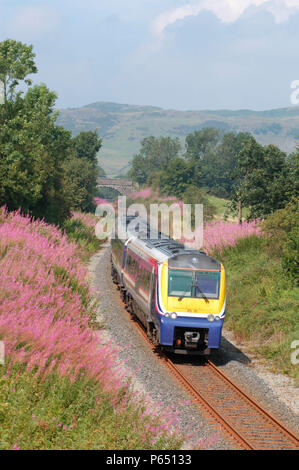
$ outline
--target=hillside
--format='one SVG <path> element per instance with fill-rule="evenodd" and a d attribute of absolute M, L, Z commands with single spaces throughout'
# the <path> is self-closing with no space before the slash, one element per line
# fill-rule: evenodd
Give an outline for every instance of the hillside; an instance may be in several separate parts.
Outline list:
<path fill-rule="evenodd" d="M 264 145 L 271 143 L 277 145 L 283 150 L 289 152 L 293 151 L 299 138 L 299 107 L 295 107 L 262 111 L 239 110 L 235 111 L 224 110 L 214 111 L 186 111 L 166 110 L 161 108 L 148 106 L 139 106 L 102 102 L 98 102 L 79 108 L 61 109 L 57 123 L 72 131 L 75 136 L 81 131 L 98 129 L 100 135 L 105 140 L 100 153 L 100 162 L 110 177 L 126 171 L 129 162 L 133 155 L 138 152 L 141 140 L 151 135 L 156 136 L 163 136 L 179 137 L 183 143 L 185 136 L 196 130 L 208 127 L 220 128 L 226 132 L 233 131 L 247 131 L 252 133 L 258 142 Z"/>

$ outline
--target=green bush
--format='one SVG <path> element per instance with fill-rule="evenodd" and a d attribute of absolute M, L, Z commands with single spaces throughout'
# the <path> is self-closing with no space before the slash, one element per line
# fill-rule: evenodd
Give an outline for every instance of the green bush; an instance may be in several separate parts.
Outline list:
<path fill-rule="evenodd" d="M 267 242 L 267 246 L 270 252 L 277 253 L 282 251 L 284 243 L 287 242 L 289 233 L 295 228 L 298 223 L 299 213 L 299 200 L 290 204 L 285 208 L 277 211 L 272 215 L 265 220 L 262 225 L 262 231 L 265 238 Z"/>
<path fill-rule="evenodd" d="M 277 211 L 266 220 L 262 225 L 262 231 L 264 235 L 267 249 L 271 255 L 281 257 L 282 266 L 286 274 L 292 278 L 295 282 L 298 281 L 298 275 L 299 269 L 298 262 L 299 240 L 299 228 L 298 224 L 299 216 L 299 201 L 290 203 L 286 208 Z"/>
<path fill-rule="evenodd" d="M 283 246 L 283 250 L 282 265 L 286 273 L 297 283 L 299 278 L 299 225 L 295 226 L 288 235 L 287 240 Z"/>
<path fill-rule="evenodd" d="M 77 244 L 82 258 L 87 259 L 97 251 L 99 250 L 101 245 L 102 241 L 98 239 L 95 235 L 95 228 L 86 226 L 79 219 L 71 218 L 65 221 L 62 227 L 66 234 L 69 239 Z"/>
<path fill-rule="evenodd" d="M 203 189 L 199 189 L 199 188 L 193 185 L 189 185 L 184 193 L 183 192 L 182 199 L 185 204 L 192 204 L 192 223 L 194 223 L 194 204 L 203 204 L 203 215 L 205 221 L 212 220 L 216 212 L 216 207 L 209 201 L 206 193 Z"/>

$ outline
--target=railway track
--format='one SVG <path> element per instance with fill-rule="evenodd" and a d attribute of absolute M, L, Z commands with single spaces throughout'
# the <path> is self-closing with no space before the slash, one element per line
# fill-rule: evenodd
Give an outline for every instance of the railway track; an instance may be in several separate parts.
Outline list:
<path fill-rule="evenodd" d="M 159 350 L 150 342 L 142 325 L 134 315 L 129 314 L 141 333 L 161 359 L 183 387 L 190 393 L 194 402 L 206 411 L 207 416 L 224 434 L 238 449 L 251 450 L 299 450 L 299 439 L 293 432 L 289 430 L 244 391 L 242 390 L 217 367 L 210 361 L 206 361 L 200 366 L 172 359 Z"/>
<path fill-rule="evenodd" d="M 241 448 L 247 450 L 299 450 L 299 441 L 297 437 L 270 414 L 260 405 L 246 393 L 235 384 L 225 375 L 210 361 L 204 363 L 201 367 L 184 364 L 176 364 L 165 356 L 164 360 L 180 382 L 187 388 L 197 402 L 201 404 L 215 421 L 224 429 L 226 434 Z"/>

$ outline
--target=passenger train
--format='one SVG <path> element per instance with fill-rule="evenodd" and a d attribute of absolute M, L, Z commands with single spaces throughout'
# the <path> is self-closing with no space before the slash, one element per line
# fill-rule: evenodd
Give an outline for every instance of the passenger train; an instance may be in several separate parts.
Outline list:
<path fill-rule="evenodd" d="M 137 317 L 146 329 L 148 336 L 155 346 L 161 346 L 164 350 L 179 354 L 186 354 L 207 355 L 220 347 L 222 329 L 226 311 L 226 292 L 225 271 L 222 264 L 202 251 L 187 249 L 180 243 L 158 232 L 153 232 L 148 224 L 137 217 L 126 216 L 119 220 L 118 230 L 111 242 L 112 251 L 111 255 L 112 273 L 113 280 L 118 286 L 128 310 Z M 133 221 L 135 229 L 130 232 L 129 228 Z"/>

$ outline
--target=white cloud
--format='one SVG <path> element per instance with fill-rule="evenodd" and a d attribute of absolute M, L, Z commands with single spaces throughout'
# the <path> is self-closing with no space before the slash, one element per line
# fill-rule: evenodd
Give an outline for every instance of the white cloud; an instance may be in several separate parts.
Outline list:
<path fill-rule="evenodd" d="M 232 23 L 239 19 L 248 7 L 254 7 L 268 11 L 272 13 L 277 23 L 280 23 L 287 20 L 292 14 L 299 10 L 299 0 L 202 0 L 195 3 L 190 3 L 184 6 L 160 14 L 152 23 L 152 29 L 155 36 L 161 37 L 165 29 L 170 25 L 189 16 L 196 16 L 203 11 L 209 11 L 213 13 L 222 21 L 226 23 Z"/>

